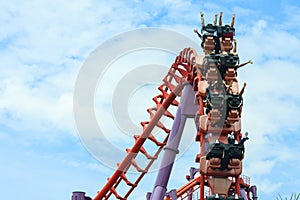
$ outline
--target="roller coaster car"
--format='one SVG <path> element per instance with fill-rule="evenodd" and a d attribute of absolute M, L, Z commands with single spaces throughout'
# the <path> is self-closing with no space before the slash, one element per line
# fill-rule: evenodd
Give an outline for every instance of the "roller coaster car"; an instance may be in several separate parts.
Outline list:
<path fill-rule="evenodd" d="M 206 53 L 207 54 L 214 50 L 215 50 L 216 46 L 215 45 L 215 37 L 211 35 L 204 35 L 203 38 L 204 42 L 203 43 L 203 48 Z"/>
<path fill-rule="evenodd" d="M 217 81 L 218 81 L 219 77 L 219 71 L 217 67 L 211 67 L 208 69 L 207 70 L 205 74 L 205 77 L 207 81 L 211 83 Z"/>
<path fill-rule="evenodd" d="M 222 125 L 221 119 L 222 115 L 222 114 L 219 109 L 211 109 L 208 114 L 208 118 L 210 123 L 210 126 L 215 128 L 217 127 L 221 127 Z"/>
<path fill-rule="evenodd" d="M 224 144 L 219 142 L 214 143 L 210 144 L 209 149 L 210 147 L 210 150 L 208 154 L 206 155 L 206 159 L 209 160 L 212 158 L 217 158 L 222 159 L 223 157 L 224 148 Z"/>
<path fill-rule="evenodd" d="M 210 146 L 210 150 L 208 154 L 207 152 L 206 159 L 209 160 L 212 158 L 216 158 L 223 159 L 225 158 L 227 153 L 228 153 L 228 159 L 237 159 L 242 160 L 244 156 L 244 152 L 245 148 L 244 147 L 244 143 L 247 139 L 243 138 L 240 142 L 232 144 L 228 143 L 229 144 L 225 144 L 221 142 L 211 143 Z M 237 164 L 233 160 L 231 164 L 234 166 Z"/>
<path fill-rule="evenodd" d="M 236 158 L 240 160 L 242 160 L 244 157 L 245 148 L 244 146 L 245 140 L 246 142 L 249 138 L 248 139 L 248 134 L 246 131 L 246 136 L 241 139 L 238 143 L 239 144 L 234 144 L 234 147 L 229 150 L 229 156 L 232 158 Z"/>
<path fill-rule="evenodd" d="M 236 72 L 239 66 L 239 58 L 237 55 L 231 54 L 227 54 L 229 55 L 221 55 L 219 61 L 220 61 L 219 70 L 220 73 L 222 78 L 226 81 L 236 81 L 237 72 Z"/>
<path fill-rule="evenodd" d="M 226 106 L 225 95 L 225 91 L 223 87 L 222 89 L 222 85 L 216 83 L 214 86 L 210 85 L 206 90 L 206 113 L 208 116 L 208 118 L 210 121 L 211 126 L 216 126 L 223 127 L 224 121 L 223 123 L 221 119 L 224 117 Z"/>
<path fill-rule="evenodd" d="M 209 197 L 208 196 L 207 200 L 244 200 L 244 198 L 240 196 L 236 197 L 234 196 L 226 197 L 228 198 L 221 196 L 222 197 L 217 197 L 217 199 L 214 195 Z"/>
<path fill-rule="evenodd" d="M 233 68 L 237 69 L 238 68 L 239 60 L 239 56 L 237 55 L 231 54 L 223 55 L 225 54 L 220 54 L 220 62 L 221 66 L 223 66 L 227 68 Z"/>
<path fill-rule="evenodd" d="M 201 32 L 205 34 L 215 35 L 215 34 L 217 31 L 217 26 L 212 24 L 208 24 L 205 26 L 203 26 Z"/>
<path fill-rule="evenodd" d="M 238 159 L 230 159 L 226 169 L 221 169 L 222 165 L 222 159 L 216 158 L 212 158 L 209 160 L 207 160 L 205 156 L 202 156 L 200 159 L 200 173 L 207 176 L 224 177 L 235 177 L 240 175 L 242 171 L 242 162 Z"/>
<path fill-rule="evenodd" d="M 219 74 L 218 64 L 218 60 L 213 57 L 210 55 L 206 56 L 205 55 L 203 62 L 204 68 L 203 73 L 203 77 L 209 82 L 207 83 L 212 83 L 221 79 L 221 76 Z"/>
<path fill-rule="evenodd" d="M 224 84 L 226 88 L 226 93 L 229 94 L 239 94 L 239 89 L 238 82 L 234 81 L 233 81 L 228 84 L 229 85 Z"/>
<path fill-rule="evenodd" d="M 244 200 L 244 198 L 240 196 L 236 197 L 235 196 L 234 196 L 227 197 L 227 200 Z"/>
<path fill-rule="evenodd" d="M 228 196 L 228 191 L 232 183 L 232 181 L 227 178 L 223 178 L 211 177 L 208 180 L 208 182 L 211 188 L 212 192 L 215 195 L 212 195 L 213 198 L 211 199 L 226 199 L 227 194 Z"/>
<path fill-rule="evenodd" d="M 223 122 L 223 115 L 224 115 L 226 111 L 224 107 L 225 106 L 221 107 L 220 99 L 216 98 L 215 97 L 213 101 L 208 101 L 206 102 L 207 106 L 206 113 L 208 115 L 203 115 L 199 117 L 199 122 L 200 126 L 199 127 L 201 132 L 206 133 L 209 131 L 212 132 L 225 133 L 229 133 L 233 132 L 237 134 L 241 131 L 241 129 L 240 110 L 234 109 L 229 109 L 228 108 L 226 117 Z"/>
<path fill-rule="evenodd" d="M 206 54 L 208 54 L 214 51 L 218 54 L 221 49 L 221 45 L 223 49 L 223 50 L 227 52 L 228 53 L 232 50 L 233 46 L 232 43 L 235 32 L 235 28 L 232 27 L 228 25 L 222 26 L 218 26 L 210 24 L 207 25 L 202 27 L 201 33 L 205 32 L 204 33 L 202 37 L 202 41 L 201 45 L 204 50 Z"/>
<path fill-rule="evenodd" d="M 221 28 L 222 29 L 217 32 L 219 32 L 218 35 L 219 35 L 221 31 L 221 34 L 224 40 L 224 38 L 230 38 L 232 41 L 235 34 L 235 28 L 234 28 L 229 25 L 224 25 L 226 26 L 222 26 Z"/>
<path fill-rule="evenodd" d="M 227 53 L 231 53 L 229 52 L 233 49 L 232 40 L 230 38 L 226 38 L 221 40 L 224 51 L 226 51 Z"/>
<path fill-rule="evenodd" d="M 245 150 L 243 145 L 237 145 L 239 144 L 232 146 L 229 148 L 229 157 L 232 159 L 237 159 L 242 160 L 244 157 L 244 152 Z"/>
<path fill-rule="evenodd" d="M 237 70 L 240 66 L 239 63 L 239 59 L 238 55 L 230 54 L 225 54 L 227 55 L 221 54 L 216 54 L 212 53 L 204 57 L 203 64 L 204 68 L 203 72 L 203 76 L 207 78 L 205 79 L 210 82 L 215 81 L 221 78 L 227 82 L 233 81 L 237 81 L 236 77 L 237 75 Z"/>
<path fill-rule="evenodd" d="M 208 197 L 207 196 L 207 200 L 226 200 L 226 197 L 222 196 L 220 196 L 217 194 L 213 195 L 212 195 Z"/>
<path fill-rule="evenodd" d="M 227 94 L 225 98 L 226 98 L 227 106 L 227 115 L 226 120 L 229 125 L 233 125 L 236 122 L 240 120 L 242 108 L 243 103 L 243 99 L 241 95 L 237 94 Z"/>
<path fill-rule="evenodd" d="M 218 37 L 222 37 L 223 39 L 228 38 L 230 38 L 232 41 L 235 34 L 235 28 L 230 26 L 231 25 L 218 26 L 211 24 L 207 24 L 207 25 L 202 27 L 201 33 L 204 33 L 204 35 L 214 35 Z"/>
<path fill-rule="evenodd" d="M 204 162 L 206 162 L 207 168 L 211 168 L 212 170 L 217 169 L 223 170 L 240 169 L 241 165 L 241 161 L 244 157 L 244 153 L 245 149 L 244 146 L 244 142 L 249 138 L 245 137 L 247 138 L 243 138 L 240 142 L 232 143 L 225 144 L 217 140 L 215 143 L 211 143 L 210 146 L 210 150 L 205 157 L 206 161 L 202 160 Z M 227 174 L 229 173 L 224 173 Z"/>
<path fill-rule="evenodd" d="M 201 33 L 205 32 L 204 33 L 202 38 L 202 42 L 201 45 L 204 50 L 206 54 L 208 54 L 216 49 L 215 42 L 216 38 L 215 33 L 217 29 L 217 27 L 211 24 L 207 24 L 209 25 L 202 27 Z"/>
<path fill-rule="evenodd" d="M 208 131 L 214 133 L 229 133 L 233 132 L 236 134 L 240 133 L 241 129 L 241 121 L 239 118 L 232 124 L 228 124 L 228 126 L 224 125 L 224 123 L 220 125 L 218 122 L 222 122 L 219 120 L 221 119 L 220 115 L 220 111 L 217 110 L 217 109 L 213 109 L 207 114 L 209 115 L 204 115 L 200 116 L 199 120 L 200 124 L 199 128 L 202 133 L 208 133 Z"/>
<path fill-rule="evenodd" d="M 234 195 L 235 196 L 230 196 L 226 198 L 227 197 L 216 195 L 212 195 L 208 197 L 207 200 L 244 200 L 244 198 L 240 196 Z"/>
<path fill-rule="evenodd" d="M 231 109 L 241 110 L 243 103 L 243 97 L 239 94 L 227 94 L 225 98 L 226 98 L 228 109 L 232 110 Z"/>
<path fill-rule="evenodd" d="M 225 98 L 224 91 L 220 90 L 209 90 L 208 87 L 206 91 L 206 95 L 207 105 L 209 110 L 212 109 L 217 109 L 222 110 L 225 106 L 226 99 Z"/>
<path fill-rule="evenodd" d="M 219 54 L 212 53 L 208 55 L 206 55 L 203 59 L 203 65 L 204 63 L 205 67 L 216 66 L 217 66 L 217 65 L 219 61 L 219 56 L 216 56 Z"/>
<path fill-rule="evenodd" d="M 224 80 L 227 84 L 228 83 L 232 81 L 238 82 L 237 81 L 236 74 L 236 70 L 232 68 L 228 68 L 223 76 L 224 76 Z"/>

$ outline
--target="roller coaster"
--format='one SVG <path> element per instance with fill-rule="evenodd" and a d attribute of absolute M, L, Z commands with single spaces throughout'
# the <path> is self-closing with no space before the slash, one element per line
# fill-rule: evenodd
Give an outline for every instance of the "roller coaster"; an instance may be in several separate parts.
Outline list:
<path fill-rule="evenodd" d="M 241 122 L 243 102 L 243 95 L 246 83 L 239 89 L 237 74 L 238 69 L 253 62 L 249 61 L 240 63 L 235 36 L 235 15 L 232 16 L 231 24 L 223 25 L 221 11 L 219 15 L 215 15 L 213 23 L 205 24 L 204 14 L 200 13 L 202 29 L 194 31 L 202 41 L 201 46 L 205 55 L 198 55 L 193 48 L 186 48 L 181 51 L 171 66 L 158 89 L 160 93 L 152 98 L 155 105 L 147 110 L 151 119 L 140 123 L 143 129 L 142 134 L 134 135 L 135 142 L 131 148 L 126 149 L 127 154 L 123 160 L 117 164 L 117 168 L 93 200 L 103 200 L 112 199 L 127 200 L 156 160 L 159 154 L 163 152 L 161 163 L 152 191 L 144 195 L 147 200 L 167 200 L 184 199 L 191 200 L 195 199 L 204 200 L 257 200 L 257 189 L 255 185 L 250 185 L 250 178 L 242 174 L 242 163 L 245 151 L 244 143 L 248 140 L 248 133 L 241 133 Z M 167 187 L 173 166 L 187 118 L 193 118 L 197 129 L 195 141 L 199 143 L 200 151 L 195 157 L 195 162 L 200 164 L 198 168 L 191 167 L 186 178 L 187 183 L 178 189 L 167 191 Z M 83 192 L 73 192 L 72 200 L 86 200 L 91 198 L 85 196 Z M 152 133 L 155 126 L 164 132 L 164 138 L 158 138 Z M 146 141 L 152 143 L 156 151 L 150 155 L 149 150 L 143 145 Z M 163 117 L 172 120 L 172 127 L 168 128 L 163 122 Z M 144 156 L 147 162 L 140 163 L 136 156 Z M 134 170 L 137 174 L 134 178 L 130 177 L 129 170 Z M 124 184 L 127 188 L 124 193 Z M 122 191 L 117 190 L 122 186 Z"/>

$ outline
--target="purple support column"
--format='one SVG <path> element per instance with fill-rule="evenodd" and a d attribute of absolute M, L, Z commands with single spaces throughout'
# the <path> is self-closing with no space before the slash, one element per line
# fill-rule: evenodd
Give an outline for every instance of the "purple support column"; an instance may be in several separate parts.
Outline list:
<path fill-rule="evenodd" d="M 72 196 L 72 200 L 85 200 L 85 192 L 84 192 L 77 191 L 73 192 Z"/>
<path fill-rule="evenodd" d="M 146 195 L 146 200 L 150 200 L 151 198 L 151 192 L 148 192 Z"/>
<path fill-rule="evenodd" d="M 178 147 L 181 137 L 184 126 L 186 121 L 186 117 L 181 115 L 181 109 L 179 105 L 176 115 L 172 128 L 169 139 L 165 148 L 164 149 L 164 153 L 159 172 L 158 173 L 156 180 L 154 189 L 151 198 L 151 200 L 163 200 L 165 196 L 165 194 L 167 190 L 167 186 L 171 172 L 176 155 L 177 154 L 179 153 Z"/>
<path fill-rule="evenodd" d="M 172 200 L 175 199 L 173 200 L 177 199 L 177 191 L 175 189 L 171 190 L 171 191 L 166 193 L 166 196 L 171 197 Z"/>
<path fill-rule="evenodd" d="M 167 144 L 164 149 L 164 153 L 159 172 L 158 172 L 156 180 L 153 191 L 151 196 L 151 200 L 163 200 L 165 196 L 167 190 L 167 186 L 172 169 L 174 161 L 176 156 L 179 152 L 178 148 L 187 117 L 194 117 L 196 112 L 200 108 L 194 104 L 195 94 L 190 84 L 186 84 L 183 90 L 182 95 L 171 130 L 171 132 Z"/>
<path fill-rule="evenodd" d="M 245 190 L 244 189 L 240 189 L 240 196 L 243 197 L 244 200 L 248 200 L 248 198 Z"/>
<path fill-rule="evenodd" d="M 250 191 L 252 194 L 252 198 L 253 200 L 257 200 L 258 199 L 257 194 L 257 187 L 254 185 L 250 187 Z"/>

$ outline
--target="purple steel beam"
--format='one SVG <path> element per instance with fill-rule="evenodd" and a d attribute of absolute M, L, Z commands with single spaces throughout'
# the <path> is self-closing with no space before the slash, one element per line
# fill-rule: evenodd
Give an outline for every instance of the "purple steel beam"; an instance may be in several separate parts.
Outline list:
<path fill-rule="evenodd" d="M 166 196 L 171 197 L 172 200 L 175 199 L 173 200 L 177 199 L 177 191 L 174 189 L 166 193 Z"/>
<path fill-rule="evenodd" d="M 257 187 L 254 185 L 250 187 L 250 191 L 252 194 L 252 198 L 253 200 L 257 200 L 258 199 L 257 194 Z"/>
<path fill-rule="evenodd" d="M 85 200 L 85 192 L 84 192 L 77 191 L 73 192 L 72 196 L 72 200 Z"/>
<path fill-rule="evenodd" d="M 245 190 L 244 189 L 240 189 L 240 196 L 243 197 L 244 200 L 248 200 L 248 198 Z"/>
<path fill-rule="evenodd" d="M 176 114 L 171 130 L 170 136 L 164 149 L 164 154 L 156 180 L 152 194 L 150 200 L 163 200 L 166 194 L 167 186 L 172 169 L 176 156 L 179 152 L 178 147 L 180 143 L 181 138 L 185 124 L 187 118 L 194 117 L 196 112 L 200 107 L 194 104 L 195 93 L 192 88 L 191 84 L 186 84 L 183 90 L 181 99 Z"/>

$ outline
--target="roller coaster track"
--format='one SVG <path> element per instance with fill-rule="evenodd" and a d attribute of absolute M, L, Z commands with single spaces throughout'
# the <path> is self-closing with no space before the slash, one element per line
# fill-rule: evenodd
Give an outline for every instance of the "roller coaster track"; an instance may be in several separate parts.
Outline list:
<path fill-rule="evenodd" d="M 176 191 L 176 199 L 186 199 L 191 200 L 194 191 L 200 190 L 200 200 L 211 200 L 218 199 L 220 194 L 223 199 L 232 199 L 228 195 L 229 189 L 233 189 L 235 195 L 234 199 L 242 199 L 249 198 L 249 193 L 240 196 L 240 185 L 250 190 L 250 183 L 246 183 L 240 178 L 242 170 L 242 160 L 244 156 L 244 142 L 248 139 L 247 136 L 242 139 L 241 126 L 241 117 L 243 101 L 242 95 L 246 84 L 239 91 L 237 75 L 237 69 L 251 62 L 251 61 L 240 64 L 238 55 L 236 49 L 236 40 L 233 38 L 235 33 L 234 24 L 235 15 L 232 19 L 231 25 L 222 26 L 222 12 L 219 19 L 219 25 L 217 25 L 217 16 L 213 24 L 204 25 L 203 13 L 201 17 L 203 35 L 195 31 L 202 40 L 202 45 L 205 55 L 199 57 L 193 48 L 186 48 L 181 51 L 168 71 L 167 75 L 163 79 L 163 83 L 157 89 L 161 92 L 152 99 L 155 103 L 154 107 L 148 108 L 147 111 L 150 117 L 149 121 L 140 122 L 143 129 L 141 135 L 134 135 L 135 143 L 130 149 L 126 149 L 127 154 L 123 160 L 117 164 L 117 168 L 111 177 L 108 178 L 106 183 L 103 187 L 97 194 L 94 200 L 105 200 L 113 196 L 117 199 L 126 200 L 137 186 L 154 162 L 166 144 L 171 130 L 163 124 L 161 118 L 165 117 L 174 121 L 174 117 L 169 108 L 170 106 L 177 107 L 180 102 L 175 98 L 180 97 L 185 84 L 191 84 L 195 92 L 195 104 L 199 104 L 199 109 L 195 115 L 195 123 L 197 127 L 196 141 L 200 143 L 200 153 L 196 155 L 196 162 L 201 164 L 198 170 L 201 175 L 194 177 L 189 177 L 187 183 Z M 144 145 L 146 141 L 152 142 L 157 146 L 154 155 L 150 155 Z M 151 133 L 156 126 L 165 132 L 164 139 L 158 139 Z M 147 163 L 141 163 L 136 159 L 138 154 L 147 157 Z M 204 189 L 205 186 L 209 187 L 211 192 L 211 196 L 205 198 Z M 134 178 L 128 176 L 129 169 L 133 169 L 138 175 Z M 119 186 L 122 183 L 128 186 L 125 191 L 119 191 Z M 209 144 L 214 143 L 209 152 L 205 148 L 210 138 Z M 175 199 L 166 195 L 165 200 Z M 253 199 L 257 199 L 255 191 Z"/>
<path fill-rule="evenodd" d="M 139 135 L 135 135 L 135 142 L 131 149 L 127 149 L 127 154 L 114 173 L 108 180 L 104 186 L 97 194 L 94 200 L 99 200 L 108 199 L 112 194 L 118 199 L 127 199 L 128 197 L 137 186 L 143 177 L 147 172 L 165 145 L 168 139 L 168 134 L 170 133 L 170 129 L 166 128 L 164 124 L 159 119 L 164 116 L 173 120 L 174 120 L 174 115 L 168 110 L 169 106 L 178 106 L 178 102 L 175 98 L 180 95 L 185 83 L 192 82 L 193 74 L 192 67 L 195 61 L 195 57 L 197 56 L 196 51 L 190 48 L 187 48 L 181 51 L 170 68 L 167 74 L 163 79 L 163 84 L 158 87 L 160 94 L 154 97 L 155 106 L 147 109 L 150 116 L 150 121 L 142 122 L 140 123 L 143 128 L 143 132 Z M 156 152 L 153 157 L 149 155 L 143 145 L 147 139 L 153 142 L 158 146 Z M 138 153 L 146 155 L 149 159 L 148 163 L 144 169 L 140 167 L 135 159 Z M 163 130 L 166 134 L 165 138 L 161 141 L 155 138 L 151 133 L 156 126 Z M 130 167 L 134 167 L 139 175 L 135 180 L 128 180 L 126 174 Z M 121 181 L 124 181 L 129 187 L 128 191 L 124 194 L 119 194 L 117 188 Z"/>

